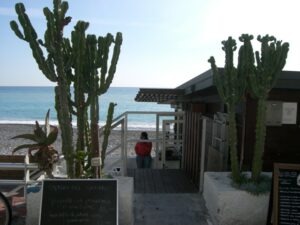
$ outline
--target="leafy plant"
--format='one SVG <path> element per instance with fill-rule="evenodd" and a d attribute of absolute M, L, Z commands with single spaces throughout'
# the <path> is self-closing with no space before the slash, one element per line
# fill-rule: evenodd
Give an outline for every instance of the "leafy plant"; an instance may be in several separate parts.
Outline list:
<path fill-rule="evenodd" d="M 232 186 L 238 189 L 243 190 L 253 195 L 261 195 L 269 193 L 270 189 L 271 189 L 272 181 L 271 177 L 270 177 L 266 175 L 260 175 L 259 180 L 256 182 L 253 181 L 250 174 L 242 173 L 241 174 L 241 179 L 239 183 L 232 182 Z"/>
<path fill-rule="evenodd" d="M 80 178 L 91 178 L 93 174 L 92 173 L 92 168 L 90 162 L 89 164 L 90 153 L 85 151 L 76 151 L 74 158 L 75 158 L 75 162 L 76 162 L 79 167 L 80 165 L 80 170 L 82 171 L 80 175 Z"/>
<path fill-rule="evenodd" d="M 29 140 L 35 143 L 30 144 L 24 144 L 17 147 L 13 149 L 13 153 L 21 149 L 28 148 L 28 153 L 31 158 L 38 163 L 40 169 L 45 171 L 49 177 L 53 177 L 52 172 L 53 166 L 58 160 L 59 155 L 52 145 L 56 141 L 58 133 L 58 128 L 55 126 L 50 126 L 49 122 L 49 118 L 50 110 L 48 110 L 45 119 L 45 123 L 44 130 L 39 124 L 36 120 L 35 128 L 33 134 L 24 134 L 18 135 L 12 138 L 13 139 L 21 138 Z"/>

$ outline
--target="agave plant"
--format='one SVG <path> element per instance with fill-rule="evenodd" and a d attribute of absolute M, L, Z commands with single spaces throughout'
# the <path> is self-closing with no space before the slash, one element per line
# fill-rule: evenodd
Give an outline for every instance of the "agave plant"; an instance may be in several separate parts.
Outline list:
<path fill-rule="evenodd" d="M 21 138 L 29 140 L 35 143 L 21 145 L 13 149 L 13 155 L 17 151 L 21 149 L 28 148 L 28 153 L 31 158 L 38 163 L 40 169 L 45 171 L 48 177 L 52 178 L 53 176 L 52 174 L 53 166 L 58 160 L 58 152 L 53 148 L 52 144 L 56 141 L 58 133 L 58 128 L 49 124 L 49 118 L 50 110 L 48 110 L 45 119 L 45 123 L 44 130 L 39 124 L 36 120 L 36 125 L 33 134 L 24 134 L 18 135 L 12 138 L 13 139 Z"/>

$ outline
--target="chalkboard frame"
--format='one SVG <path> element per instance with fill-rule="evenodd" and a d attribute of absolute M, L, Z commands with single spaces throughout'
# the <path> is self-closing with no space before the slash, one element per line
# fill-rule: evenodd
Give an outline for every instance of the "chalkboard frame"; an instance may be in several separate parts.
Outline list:
<path fill-rule="evenodd" d="M 92 182 L 95 183 L 103 184 L 103 182 L 111 182 L 115 183 L 116 191 L 115 189 L 116 199 L 115 205 L 116 207 L 116 225 L 119 225 L 119 189 L 118 180 L 116 179 L 51 179 L 47 180 L 43 180 L 41 192 L 40 208 L 39 217 L 39 225 L 43 225 L 42 217 L 43 209 L 44 195 L 48 193 L 44 193 L 45 191 L 45 184 L 48 184 L 52 182 L 58 182 L 61 184 L 71 182 L 82 182 L 89 183 L 91 184 Z"/>
<path fill-rule="evenodd" d="M 300 164 L 296 164 L 280 163 L 274 163 L 274 167 L 273 188 L 273 217 L 274 225 L 279 225 L 279 220 L 278 222 L 279 216 L 279 182 L 280 170 L 294 170 L 298 172 L 300 172 Z"/>

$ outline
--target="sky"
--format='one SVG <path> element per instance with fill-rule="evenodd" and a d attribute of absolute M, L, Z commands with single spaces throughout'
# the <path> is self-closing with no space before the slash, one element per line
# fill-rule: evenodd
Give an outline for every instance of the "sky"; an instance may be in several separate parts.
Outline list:
<path fill-rule="evenodd" d="M 63 32 L 68 38 L 77 21 L 82 20 L 90 23 L 87 33 L 99 36 L 105 36 L 108 32 L 114 35 L 118 32 L 122 32 L 123 40 L 120 56 L 112 86 L 118 87 L 163 88 L 175 88 L 209 69 L 210 65 L 207 61 L 210 56 L 214 56 L 218 67 L 223 67 L 225 56 L 222 50 L 221 41 L 225 40 L 230 36 L 237 40 L 242 33 L 254 34 L 253 46 L 255 50 L 259 50 L 260 46 L 256 40 L 257 35 L 274 35 L 277 39 L 290 44 L 290 49 L 284 70 L 291 70 L 300 71 L 300 15 L 299 11 L 300 1 L 294 0 L 159 0 L 69 0 L 69 9 L 67 15 L 72 17 L 72 21 Z M 0 0 L 0 86 L 55 86 L 42 74 L 32 56 L 28 43 L 17 38 L 10 28 L 9 21 L 18 19 L 13 6 L 20 1 L 10 0 Z M 46 22 L 42 9 L 46 7 L 53 8 L 52 0 L 23 0 L 27 12 L 40 38 L 43 38 Z"/>

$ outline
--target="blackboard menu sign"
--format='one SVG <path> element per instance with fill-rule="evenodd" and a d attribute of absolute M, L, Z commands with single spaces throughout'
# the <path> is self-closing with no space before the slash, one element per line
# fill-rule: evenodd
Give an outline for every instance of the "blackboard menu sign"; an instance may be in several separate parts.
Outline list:
<path fill-rule="evenodd" d="M 42 188 L 42 197 L 40 217 L 40 225 L 118 225 L 118 214 L 117 181 L 113 179 L 101 180 L 93 180 L 95 179 L 87 180 L 78 180 L 61 179 L 57 180 L 44 180 Z"/>
<path fill-rule="evenodd" d="M 300 225 L 300 164 L 291 164 L 275 163 L 274 166 L 273 197 L 274 223 L 272 224 L 279 225 Z"/>

